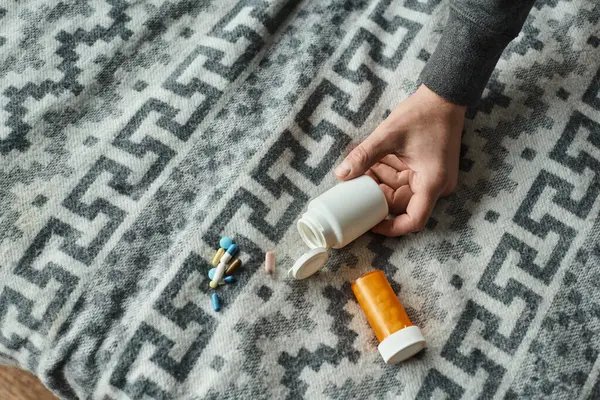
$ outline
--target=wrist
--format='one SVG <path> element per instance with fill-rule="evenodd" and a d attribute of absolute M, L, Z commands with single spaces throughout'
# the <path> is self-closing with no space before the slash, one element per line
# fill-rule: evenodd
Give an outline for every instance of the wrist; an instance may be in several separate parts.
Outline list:
<path fill-rule="evenodd" d="M 430 124 L 436 124 L 438 128 L 437 130 L 440 134 L 444 133 L 459 140 L 462 135 L 462 128 L 464 124 L 464 120 L 467 107 L 464 105 L 459 105 L 439 95 L 427 87 L 423 83 L 417 90 L 419 96 L 422 100 L 429 111 L 429 115 L 427 119 Z"/>
<path fill-rule="evenodd" d="M 435 107 L 440 111 L 448 115 L 456 117 L 464 118 L 466 111 L 467 107 L 464 105 L 460 105 L 453 102 L 441 96 L 429 88 L 425 84 L 421 84 L 415 93 L 426 100 L 431 106 Z"/>

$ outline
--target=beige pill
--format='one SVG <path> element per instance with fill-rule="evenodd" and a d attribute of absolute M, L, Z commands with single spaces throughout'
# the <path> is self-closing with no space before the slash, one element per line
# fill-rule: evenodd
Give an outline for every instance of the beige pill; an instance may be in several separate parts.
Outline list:
<path fill-rule="evenodd" d="M 213 256 L 212 264 L 213 266 L 217 266 L 218 265 L 221 258 L 225 252 L 226 251 L 224 248 L 220 248 L 216 253 L 214 257 Z"/>
<path fill-rule="evenodd" d="M 242 265 L 242 263 L 240 259 L 236 258 L 229 266 L 226 271 L 225 273 L 226 275 L 230 275 L 238 268 Z"/>
<path fill-rule="evenodd" d="M 273 273 L 275 269 L 276 263 L 275 253 L 273 252 L 267 252 L 265 258 L 265 263 L 264 267 L 266 272 L 270 274 L 272 274 Z"/>

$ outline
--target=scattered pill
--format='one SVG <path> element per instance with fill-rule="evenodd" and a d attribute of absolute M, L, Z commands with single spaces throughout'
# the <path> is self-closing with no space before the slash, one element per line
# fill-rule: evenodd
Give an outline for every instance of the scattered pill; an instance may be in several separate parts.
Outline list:
<path fill-rule="evenodd" d="M 229 237 L 222 237 L 219 243 L 221 248 L 227 249 L 233 244 L 233 240 Z"/>
<path fill-rule="evenodd" d="M 235 281 L 235 277 L 231 276 L 225 276 L 222 281 L 219 282 L 219 284 L 226 283 L 234 283 Z M 209 278 L 212 282 L 214 279 L 214 275 L 216 271 L 216 268 L 211 268 L 213 269 L 209 270 L 208 275 Z"/>
<path fill-rule="evenodd" d="M 216 253 L 214 257 L 213 256 L 212 264 L 213 266 L 217 266 L 221 258 L 225 252 L 225 248 L 220 248 Z"/>
<path fill-rule="evenodd" d="M 235 258 L 231 264 L 230 264 L 225 273 L 226 275 L 230 275 L 234 273 L 235 270 L 239 268 L 242 264 L 241 260 L 239 258 Z"/>
<path fill-rule="evenodd" d="M 238 250 L 238 246 L 236 244 L 232 244 L 232 245 L 228 247 L 226 252 L 221 258 L 219 263 L 217 267 L 211 282 L 211 287 L 213 287 L 213 282 L 215 288 L 224 276 L 227 263 L 231 260 L 232 256 L 236 254 Z"/>
<path fill-rule="evenodd" d="M 228 246 L 226 252 L 232 256 L 236 254 L 238 250 L 238 246 L 235 244 L 230 244 L 232 245 Z"/>
<path fill-rule="evenodd" d="M 209 285 L 212 289 L 216 289 L 218 286 L 217 282 L 215 281 L 211 281 L 209 284 Z"/>
<path fill-rule="evenodd" d="M 265 263 L 264 267 L 266 272 L 270 274 L 272 274 L 273 273 L 275 269 L 276 263 L 275 253 L 271 251 L 266 253 L 265 259 Z"/>
<path fill-rule="evenodd" d="M 212 293 L 211 298 L 212 305 L 213 309 L 215 312 L 219 312 L 221 310 L 222 306 L 221 302 L 217 294 L 218 293 Z"/>

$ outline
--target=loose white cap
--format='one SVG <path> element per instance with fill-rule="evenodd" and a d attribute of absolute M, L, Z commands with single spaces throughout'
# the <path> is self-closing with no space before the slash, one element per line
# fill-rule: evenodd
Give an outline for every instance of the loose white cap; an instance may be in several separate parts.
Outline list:
<path fill-rule="evenodd" d="M 304 279 L 314 274 L 324 266 L 328 259 L 327 249 L 320 247 L 311 250 L 305 253 L 294 263 L 293 267 L 289 270 L 288 274 L 292 275 L 296 280 Z"/>
<path fill-rule="evenodd" d="M 420 330 L 417 326 L 409 326 L 394 333 L 386 338 L 379 344 L 378 349 L 385 362 L 388 364 L 397 364 L 413 356 L 422 350 L 425 346 L 425 339 Z"/>

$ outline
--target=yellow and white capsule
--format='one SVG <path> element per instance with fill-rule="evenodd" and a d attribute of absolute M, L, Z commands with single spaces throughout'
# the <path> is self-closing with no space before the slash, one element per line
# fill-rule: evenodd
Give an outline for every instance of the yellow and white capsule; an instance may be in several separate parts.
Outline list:
<path fill-rule="evenodd" d="M 223 248 L 219 248 L 212 260 L 212 266 L 217 266 L 221 258 L 225 252 L 226 250 Z"/>

